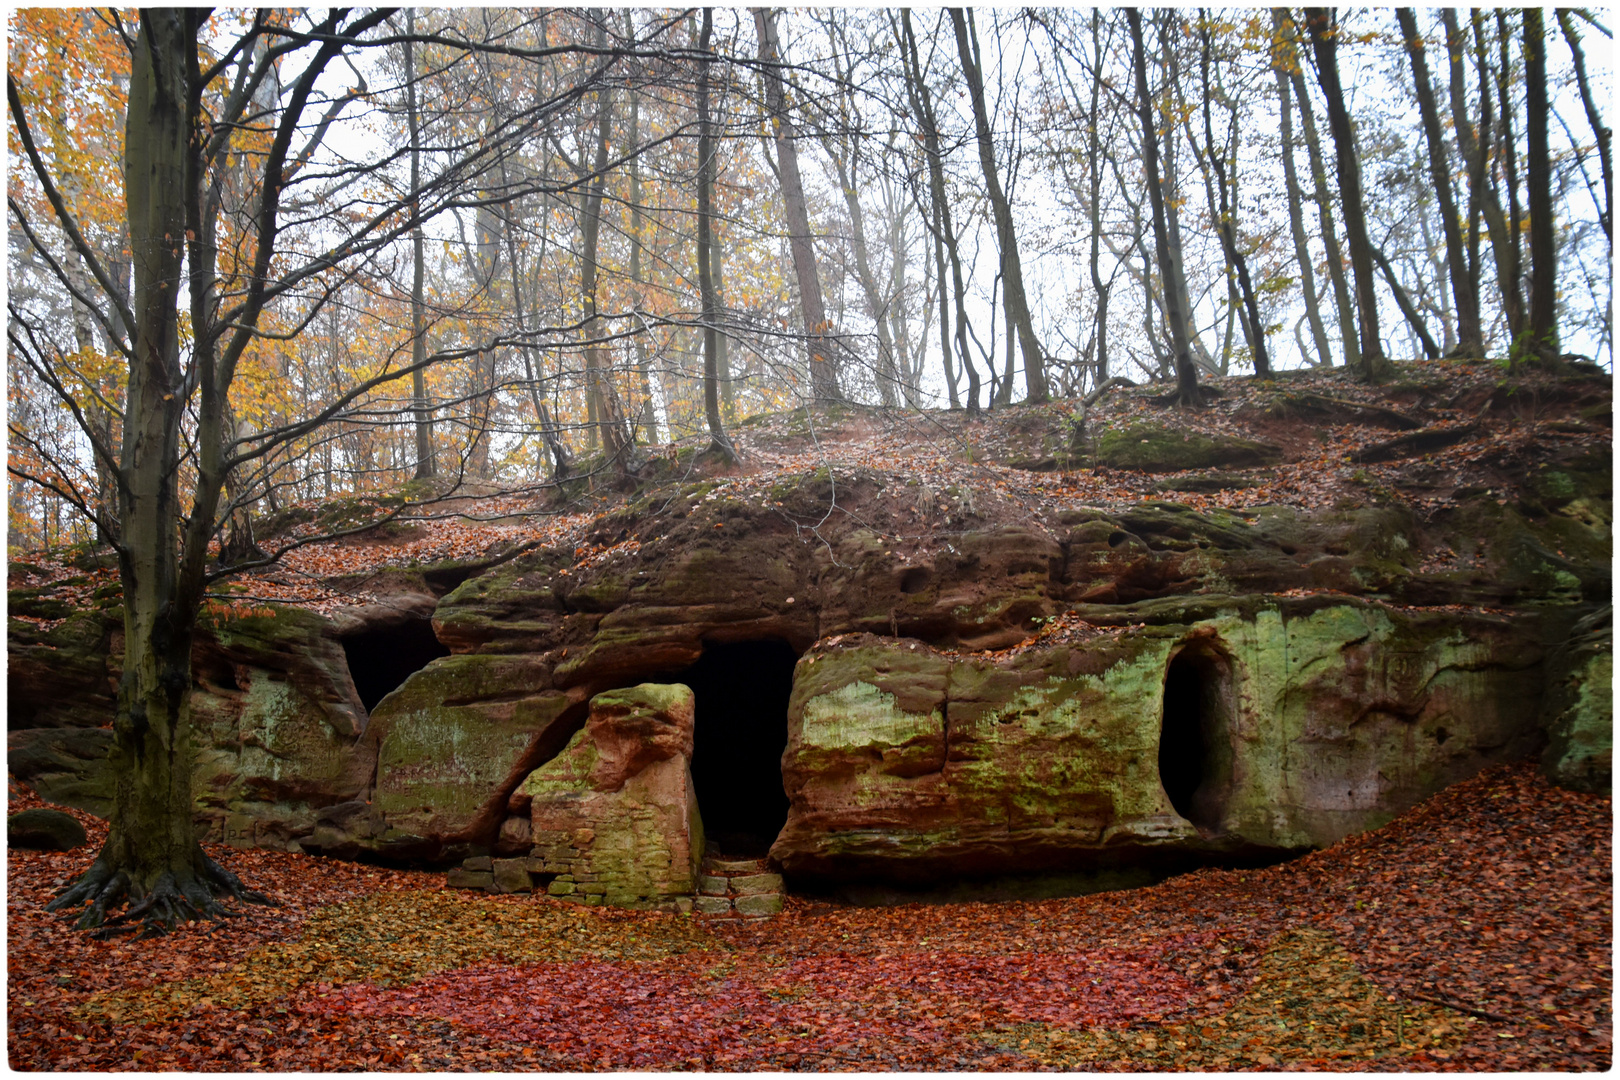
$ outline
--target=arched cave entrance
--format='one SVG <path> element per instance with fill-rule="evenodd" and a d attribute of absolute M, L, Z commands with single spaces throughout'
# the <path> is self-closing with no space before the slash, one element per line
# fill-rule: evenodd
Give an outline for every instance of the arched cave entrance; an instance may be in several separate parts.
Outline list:
<path fill-rule="evenodd" d="M 400 623 L 366 630 L 342 639 L 351 676 L 361 701 L 369 713 L 391 692 L 399 687 L 409 676 L 437 658 L 450 655 L 450 650 L 437 640 L 429 618 L 409 618 Z"/>
<path fill-rule="evenodd" d="M 1231 668 L 1229 658 L 1207 642 L 1191 642 L 1179 650 L 1171 660 L 1165 675 L 1162 723 L 1158 759 L 1160 781 L 1174 809 L 1202 831 L 1216 831 L 1220 826 L 1232 783 L 1231 708 Z"/>
<path fill-rule="evenodd" d="M 705 644 L 700 660 L 671 678 L 690 687 L 695 697 L 694 748 L 690 768 L 707 839 L 725 854 L 740 857 L 763 857 L 786 821 L 789 803 L 783 787 L 781 761 L 787 742 L 787 712 L 797 654 L 784 640 Z"/>

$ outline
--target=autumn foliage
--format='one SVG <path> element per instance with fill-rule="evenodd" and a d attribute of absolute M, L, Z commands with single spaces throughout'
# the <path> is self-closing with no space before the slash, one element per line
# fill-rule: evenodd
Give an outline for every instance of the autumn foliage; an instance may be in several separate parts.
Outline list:
<path fill-rule="evenodd" d="M 582 908 L 546 898 L 445 892 L 441 877 L 278 853 L 209 851 L 271 893 L 282 906 L 253 910 L 226 930 L 197 926 L 154 941 L 93 941 L 44 914 L 43 900 L 87 863 L 105 826 L 83 814 L 92 844 L 71 854 L 9 853 L 9 1064 L 16 1069 L 332 1070 L 987 1069 L 1593 1070 L 1612 1061 L 1611 800 L 1552 788 L 1528 766 L 1510 766 L 1452 788 L 1380 830 L 1268 870 L 1195 872 L 1147 889 L 1038 901 L 859 908 L 796 896 L 777 919 L 736 921 Z M 12 809 L 39 804 L 13 786 Z"/>

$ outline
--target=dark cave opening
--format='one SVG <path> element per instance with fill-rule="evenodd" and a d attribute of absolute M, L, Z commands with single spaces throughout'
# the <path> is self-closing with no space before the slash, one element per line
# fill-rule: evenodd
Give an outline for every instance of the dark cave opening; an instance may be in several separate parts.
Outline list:
<path fill-rule="evenodd" d="M 436 658 L 450 655 L 450 650 L 438 641 L 429 618 L 412 618 L 396 625 L 369 629 L 342 639 L 351 676 L 361 701 L 369 713 L 391 692 L 399 687 L 411 675 Z"/>
<path fill-rule="evenodd" d="M 797 653 L 783 640 L 705 644 L 700 660 L 671 678 L 690 687 L 695 697 L 694 748 L 691 764 L 693 781 L 707 839 L 728 856 L 763 857 L 787 820 L 789 802 L 783 787 L 781 760 L 787 743 L 787 714 Z"/>
<path fill-rule="evenodd" d="M 1160 781 L 1174 809 L 1203 832 L 1218 830 L 1231 783 L 1232 759 L 1228 718 L 1229 714 L 1230 672 L 1228 659 L 1207 644 L 1195 643 L 1183 647 L 1172 659 L 1166 671 L 1163 698 L 1163 714 L 1158 759 Z"/>

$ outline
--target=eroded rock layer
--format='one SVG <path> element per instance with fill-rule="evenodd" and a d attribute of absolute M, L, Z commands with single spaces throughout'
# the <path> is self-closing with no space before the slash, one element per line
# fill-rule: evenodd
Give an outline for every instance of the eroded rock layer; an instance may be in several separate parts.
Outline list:
<path fill-rule="evenodd" d="M 583 887 L 625 903 L 659 903 L 688 892 L 702 848 L 702 806 L 726 793 L 692 784 L 706 701 L 652 701 L 717 644 L 769 643 L 796 656 L 785 715 L 760 713 L 757 724 L 780 731 L 781 760 L 746 766 L 779 773 L 789 809 L 769 825 L 770 857 L 795 881 L 937 882 L 978 875 L 1088 872 L 1282 856 L 1373 826 L 1490 762 L 1541 753 L 1550 776 L 1592 790 L 1611 783 L 1610 478 L 1607 456 L 1573 451 L 1525 476 L 1519 490 L 1468 489 L 1432 513 L 1372 494 L 1323 506 L 1192 506 L 1166 499 L 1092 507 L 1032 499 L 979 465 L 976 484 L 872 465 L 783 470 L 653 486 L 564 545 L 496 555 L 480 565 L 356 576 L 349 584 L 387 598 L 325 616 L 279 607 L 209 628 L 195 654 L 198 814 L 231 843 L 445 863 L 473 859 L 489 887 Z M 50 798 L 103 811 L 108 779 L 97 771 L 118 674 L 120 631 L 107 609 L 11 621 L 11 770 Z M 1158 440 L 1125 423 L 1094 441 L 1094 465 L 1164 473 L 1203 453 L 1220 469 L 1264 468 L 1285 451 L 1273 445 Z M 1015 411 L 1008 435 L 1035 469 L 1075 466 L 1072 441 L 1057 461 L 1034 416 Z M 1199 475 L 1154 482 L 1196 492 Z M 1251 482 L 1222 472 L 1223 491 Z"/>

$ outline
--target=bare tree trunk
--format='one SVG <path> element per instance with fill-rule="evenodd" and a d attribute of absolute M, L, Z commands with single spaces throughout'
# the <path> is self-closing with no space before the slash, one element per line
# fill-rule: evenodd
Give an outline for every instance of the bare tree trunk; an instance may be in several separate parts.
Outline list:
<path fill-rule="evenodd" d="M 1285 69 L 1298 63 L 1298 57 L 1290 35 L 1286 42 L 1286 53 L 1280 46 L 1273 68 L 1278 89 L 1282 163 L 1296 262 L 1299 268 L 1302 292 L 1319 366 L 1332 366 L 1332 355 L 1317 299 L 1314 264 L 1309 252 L 1308 237 L 1304 226 L 1301 192 L 1293 153 L 1294 149 L 1292 83 Z M 1277 9 L 1273 9 L 1274 25 L 1281 34 L 1281 18 Z"/>
<path fill-rule="evenodd" d="M 1454 9 L 1442 9 L 1441 16 L 1446 32 L 1449 73 L 1449 103 L 1459 151 L 1467 168 L 1468 182 L 1468 199 L 1466 243 L 1468 287 L 1478 300 L 1481 266 L 1479 257 L 1480 225 L 1485 196 L 1485 156 L 1475 137 L 1468 115 L 1465 58 L 1468 37 L 1460 30 Z M 1488 116 L 1488 102 L 1482 101 L 1482 120 Z M 1481 332 L 1483 352 L 1484 324 L 1482 320 Z"/>
<path fill-rule="evenodd" d="M 1179 280 L 1179 265 L 1172 259 L 1166 218 L 1165 195 L 1160 175 L 1158 130 L 1152 96 L 1149 90 L 1140 11 L 1128 7 L 1126 14 L 1132 40 L 1138 114 L 1142 129 L 1143 161 L 1152 213 L 1156 252 L 1163 288 L 1166 321 L 1171 336 L 1172 356 L 1177 376 L 1177 400 L 1184 405 L 1202 404 L 1203 398 L 1190 352 L 1187 331 L 1187 314 L 1181 304 L 1186 290 Z"/>
<path fill-rule="evenodd" d="M 1355 279 L 1361 353 L 1360 376 L 1369 381 L 1380 381 L 1388 374 L 1388 363 L 1383 354 L 1379 331 L 1374 270 L 1362 199 L 1359 165 L 1350 118 L 1345 104 L 1337 66 L 1337 27 L 1332 24 L 1329 8 L 1306 8 L 1306 20 L 1317 61 L 1318 75 L 1328 110 L 1330 131 L 1334 139 L 1342 209 L 1349 241 L 1351 261 Z"/>
<path fill-rule="evenodd" d="M 905 230 L 905 207 L 890 176 L 884 175 L 881 180 L 890 260 L 888 318 L 890 325 L 890 339 L 895 344 L 896 376 L 899 381 L 902 401 L 910 408 L 920 408 L 920 382 L 928 328 L 931 321 L 931 309 L 924 297 L 924 325 L 920 340 L 914 345 L 909 312 L 905 303 L 907 271 L 910 253 Z M 894 143 L 901 135 L 897 130 L 890 135 L 889 152 L 895 152 Z M 924 291 L 926 295 L 928 274 L 926 258 L 924 264 Z"/>
<path fill-rule="evenodd" d="M 119 472 L 120 570 L 124 599 L 125 649 L 109 758 L 115 785 L 109 834 L 92 867 L 47 905 L 52 910 L 89 905 L 77 920 L 81 929 L 103 925 L 110 907 L 128 899 L 128 918 L 171 927 L 184 920 L 221 914 L 218 895 L 259 899 L 201 851 L 194 825 L 192 787 L 194 744 L 190 725 L 191 649 L 201 591 L 203 564 L 189 558 L 183 568 L 176 539 L 180 531 L 179 440 L 186 404 L 177 301 L 184 287 L 182 242 L 195 189 L 188 182 L 193 100 L 187 69 L 194 67 L 203 11 L 168 9 L 143 12 L 133 47 L 125 146 L 125 195 L 135 279 L 133 342 Z M 219 465 L 217 444 L 210 448 L 208 465 Z"/>
<path fill-rule="evenodd" d="M 1506 265 L 1499 269 L 1499 281 L 1504 288 L 1503 296 L 1512 339 L 1511 356 L 1519 357 L 1524 347 L 1527 315 L 1523 291 L 1524 264 L 1520 234 L 1524 217 L 1519 195 L 1519 179 L 1517 143 L 1513 127 L 1513 112 L 1511 96 L 1511 43 L 1513 37 L 1504 11 L 1496 10 L 1495 15 L 1499 61 L 1496 69 L 1497 113 L 1501 165 L 1508 192 L 1508 218 L 1499 258 L 1506 256 Z"/>
<path fill-rule="evenodd" d="M 872 270 L 866 235 L 864 212 L 850 171 L 857 161 L 846 161 L 833 144 L 833 139 L 823 136 L 823 145 L 836 170 L 851 223 L 850 241 L 858 278 L 869 317 L 875 322 L 878 347 L 875 381 L 883 404 L 891 408 L 898 403 L 897 386 L 898 382 L 895 346 L 888 322 L 889 299 L 884 296 Z"/>
<path fill-rule="evenodd" d="M 781 71 L 781 53 L 771 8 L 753 8 L 768 105 L 771 113 L 790 249 L 794 265 L 809 348 L 811 382 L 814 399 L 824 401 L 841 400 L 839 368 L 823 298 L 795 144 L 796 134 L 789 114 Z"/>
<path fill-rule="evenodd" d="M 949 287 L 946 278 L 944 243 L 938 227 L 933 223 L 937 217 L 937 203 L 930 202 L 930 222 L 935 260 L 935 276 L 938 290 L 939 326 L 943 373 L 947 389 L 950 408 L 955 409 L 961 407 L 957 384 L 957 377 L 951 362 L 952 343 L 949 313 L 950 301 Z"/>
<path fill-rule="evenodd" d="M 1480 125 L 1477 134 L 1469 119 L 1467 107 L 1467 80 L 1464 57 L 1467 41 L 1451 8 L 1440 11 L 1447 29 L 1451 71 L 1450 96 L 1453 125 L 1469 169 L 1470 186 L 1469 235 L 1469 283 L 1477 296 L 1481 267 L 1478 255 L 1479 221 L 1483 216 L 1498 275 L 1498 285 L 1511 334 L 1522 320 L 1522 303 L 1517 282 L 1516 253 L 1496 188 L 1489 175 L 1490 148 L 1493 138 L 1492 100 L 1482 21 L 1479 12 L 1473 12 L 1473 29 L 1480 98 Z"/>
<path fill-rule="evenodd" d="M 1457 335 L 1456 356 L 1479 357 L 1484 353 L 1477 291 L 1471 289 L 1468 263 L 1451 180 L 1451 170 L 1429 73 L 1424 45 L 1412 9 L 1400 8 L 1395 13 L 1407 46 L 1421 120 L 1427 141 L 1431 180 L 1436 194 L 1445 239 L 1446 259 L 1457 316 Z"/>
<path fill-rule="evenodd" d="M 1027 400 L 1033 403 L 1047 400 L 1048 392 L 1042 351 L 1033 329 L 1025 291 L 1015 229 L 1009 202 L 1001 186 L 996 164 L 980 69 L 974 55 L 977 50 L 976 33 L 972 34 L 962 8 L 950 8 L 960 61 L 967 82 L 974 115 L 981 166 L 997 229 L 1006 309 L 1010 325 L 1007 332 L 1017 334 L 1025 369 Z"/>
<path fill-rule="evenodd" d="M 1154 11 L 1153 21 L 1159 37 L 1159 64 L 1166 77 L 1165 91 L 1156 98 L 1157 123 L 1165 135 L 1160 161 L 1160 176 L 1163 187 L 1169 258 L 1175 268 L 1173 278 L 1180 291 L 1179 308 L 1186 320 L 1184 330 L 1189 347 L 1189 356 L 1196 365 L 1202 358 L 1204 370 L 1214 373 L 1221 371 L 1204 345 L 1194 322 L 1194 310 L 1186 281 L 1183 236 L 1180 225 L 1179 168 L 1176 158 L 1179 144 L 1170 134 L 1175 128 L 1174 113 L 1182 81 L 1172 36 L 1179 31 L 1180 18 L 1167 8 Z"/>
<path fill-rule="evenodd" d="M 1211 113 L 1211 89 L 1209 83 L 1209 68 L 1213 45 L 1206 18 L 1202 31 L 1203 41 L 1202 55 L 1203 109 L 1206 150 L 1215 175 L 1215 182 L 1220 201 L 1218 227 L 1229 264 L 1235 268 L 1239 288 L 1247 313 L 1245 328 L 1252 354 L 1256 377 L 1270 377 L 1271 369 L 1264 328 L 1247 263 L 1237 244 L 1233 200 L 1230 196 L 1222 152 L 1218 150 L 1213 140 Z"/>
<path fill-rule="evenodd" d="M 710 60 L 706 57 L 699 61 L 697 79 L 697 108 L 699 128 L 696 255 L 701 296 L 704 351 L 703 387 L 705 414 L 711 439 L 711 448 L 733 463 L 738 460 L 738 455 L 726 434 L 720 407 L 718 360 L 718 308 L 711 261 L 712 227 L 711 208 L 715 169 L 714 159 L 715 141 L 710 115 Z M 706 54 L 710 51 L 712 33 L 712 8 L 703 8 L 699 51 Z"/>
<path fill-rule="evenodd" d="M 630 275 L 638 309 L 643 301 L 645 281 L 642 262 L 644 221 L 641 204 L 640 156 L 638 152 L 628 163 L 629 202 L 630 206 Z M 656 408 L 653 396 L 650 369 L 650 349 L 647 330 L 643 326 L 634 338 L 637 357 L 637 370 L 642 398 L 640 426 L 648 443 L 659 442 Z M 632 92 L 630 96 L 630 105 L 627 140 L 632 151 L 639 146 L 639 98 Z M 624 13 L 628 31 L 631 15 L 627 8 Z"/>
<path fill-rule="evenodd" d="M 711 213 L 710 270 L 715 296 L 717 339 L 717 375 L 723 415 L 728 422 L 735 422 L 735 389 L 729 359 L 729 338 L 724 328 L 726 307 L 723 268 L 723 255 L 724 245 L 713 227 L 714 221 Z M 718 181 L 716 177 L 711 179 L 711 184 Z"/>
<path fill-rule="evenodd" d="M 950 214 L 949 202 L 945 188 L 942 153 L 939 142 L 939 128 L 930 93 L 924 79 L 909 10 L 902 8 L 901 14 L 906 50 L 907 88 L 913 110 L 924 127 L 924 139 L 929 168 L 931 197 L 935 213 L 931 225 L 937 242 L 942 242 L 949 256 L 952 274 L 951 282 L 956 312 L 955 338 L 958 354 L 969 382 L 966 404 L 968 412 L 978 412 L 980 379 L 969 353 L 965 304 L 965 289 L 956 237 Z M 950 379 L 953 405 L 955 401 L 954 379 Z M 942 319 L 942 335 L 947 321 Z"/>
<path fill-rule="evenodd" d="M 598 339 L 602 329 L 596 324 L 597 312 L 598 248 L 612 125 L 613 102 L 611 88 L 597 91 L 597 138 L 590 182 L 587 187 L 583 208 L 580 271 L 588 401 L 593 405 L 603 447 L 616 472 L 624 476 L 630 467 L 630 443 L 621 409 L 608 372 L 609 365 Z M 598 49 L 606 46 L 606 12 L 596 12 L 593 17 L 597 23 L 595 36 Z"/>
<path fill-rule="evenodd" d="M 95 536 L 98 543 L 114 543 L 118 537 L 117 500 L 117 464 L 97 452 L 97 443 L 92 443 L 95 490 L 94 504 Z M 98 385 L 82 406 L 86 424 L 99 433 L 99 446 L 112 447 L 117 429 L 109 388 Z M 98 351 L 89 310 L 75 296 L 69 302 L 76 343 L 81 353 L 87 355 Z M 63 271 L 81 295 L 91 295 L 91 281 L 81 256 L 70 246 L 63 261 Z"/>
<path fill-rule="evenodd" d="M 1399 281 L 1382 249 L 1375 246 L 1370 251 L 1373 260 L 1383 275 L 1404 318 L 1422 346 L 1426 359 L 1438 359 L 1441 355 L 1441 349 L 1434 341 L 1420 313 Z"/>
<path fill-rule="evenodd" d="M 1296 60 L 1290 67 L 1290 76 L 1299 108 L 1311 168 L 1319 221 L 1334 298 L 1345 366 L 1355 370 L 1361 366 L 1360 347 L 1357 338 L 1357 319 L 1345 271 L 1345 261 L 1334 224 L 1332 212 L 1333 199 L 1328 184 L 1324 158 L 1308 90 L 1304 78 L 1304 65 Z M 1291 53 L 1297 57 L 1297 29 L 1287 8 L 1273 8 Z"/>
<path fill-rule="evenodd" d="M 1557 359 L 1560 352 L 1557 319 L 1557 252 L 1548 131 L 1549 109 L 1546 64 L 1546 37 L 1541 8 L 1526 8 L 1522 11 L 1526 93 L 1527 160 L 1526 165 L 1532 275 L 1525 344 L 1529 354 L 1546 363 Z"/>
<path fill-rule="evenodd" d="M 415 479 L 433 478 L 436 474 L 433 445 L 431 413 L 427 396 L 425 370 L 427 353 L 424 308 L 424 235 L 419 222 L 412 231 L 413 271 L 411 306 L 412 328 L 412 389 L 415 418 L 416 459 Z M 413 43 L 411 39 L 415 26 L 415 8 L 407 8 L 404 53 L 408 129 L 411 147 L 410 182 L 413 194 L 420 189 L 420 119 L 417 98 Z M 413 197 L 411 207 L 413 215 L 420 215 L 420 201 Z"/>
<path fill-rule="evenodd" d="M 1586 71 L 1585 58 L 1580 35 L 1568 10 L 1559 8 L 1556 13 L 1563 35 L 1571 51 L 1578 87 L 1584 110 L 1597 142 L 1605 201 L 1599 222 L 1609 240 L 1612 258 L 1613 230 L 1613 211 L 1612 207 L 1613 185 L 1611 154 L 1611 129 L 1603 124 L 1594 101 Z"/>
<path fill-rule="evenodd" d="M 1096 299 L 1094 314 L 1095 341 L 1093 387 L 1101 387 L 1109 379 L 1109 361 L 1107 343 L 1107 316 L 1111 282 L 1105 283 L 1100 275 L 1101 207 L 1100 97 L 1103 80 L 1100 76 L 1103 61 L 1099 9 L 1093 9 L 1091 16 L 1091 31 L 1093 50 L 1093 71 L 1087 146 L 1089 197 L 1088 211 L 1090 231 L 1089 271 Z"/>

